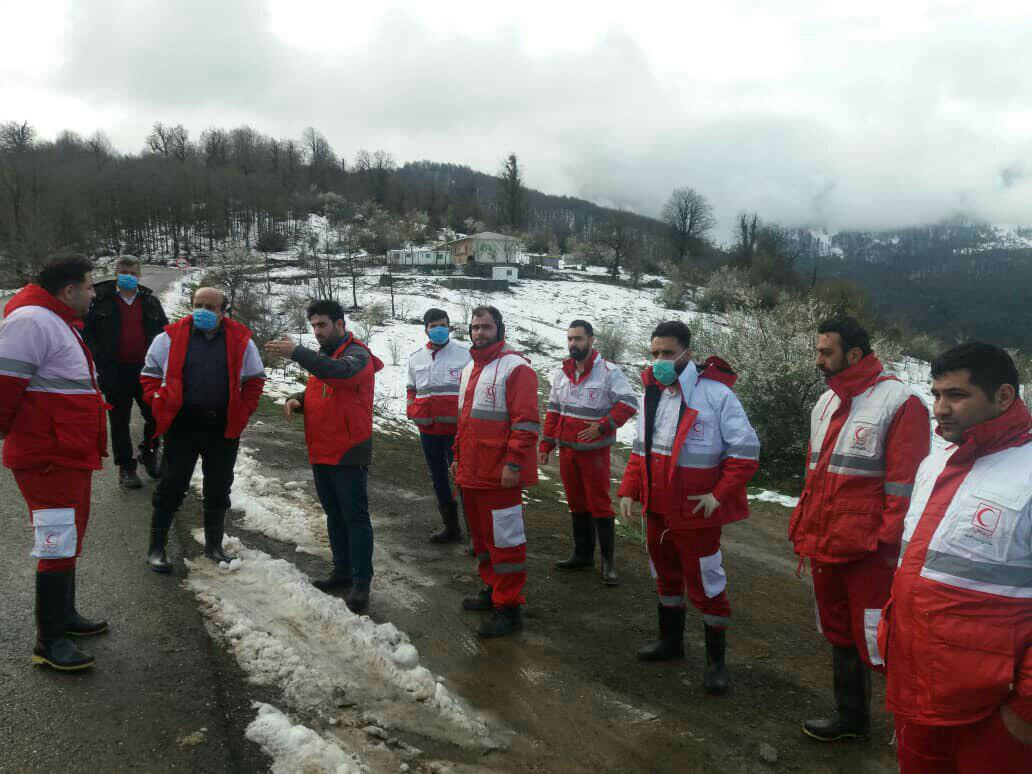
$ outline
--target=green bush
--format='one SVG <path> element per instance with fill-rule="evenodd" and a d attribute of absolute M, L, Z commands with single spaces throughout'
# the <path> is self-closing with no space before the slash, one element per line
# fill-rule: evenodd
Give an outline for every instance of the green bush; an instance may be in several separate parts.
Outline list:
<path fill-rule="evenodd" d="M 595 326 L 596 348 L 602 357 L 612 362 L 618 362 L 622 360 L 629 344 L 629 338 L 625 327 L 611 323 L 604 323 Z"/>

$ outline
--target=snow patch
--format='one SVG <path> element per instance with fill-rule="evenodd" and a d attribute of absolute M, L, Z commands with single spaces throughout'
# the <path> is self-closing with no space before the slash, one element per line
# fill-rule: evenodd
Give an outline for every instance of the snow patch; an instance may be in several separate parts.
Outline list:
<path fill-rule="evenodd" d="M 365 774 L 370 770 L 357 755 L 341 748 L 337 742 L 325 739 L 307 726 L 292 723 L 291 719 L 271 704 L 254 702 L 259 714 L 246 730 L 246 737 L 259 745 L 273 760 L 270 770 L 275 774 L 293 774 L 298 771 L 310 774 Z"/>
<path fill-rule="evenodd" d="M 748 499 L 772 503 L 788 508 L 795 508 L 798 504 L 799 498 L 768 490 L 760 490 L 757 492 L 748 494 Z"/>

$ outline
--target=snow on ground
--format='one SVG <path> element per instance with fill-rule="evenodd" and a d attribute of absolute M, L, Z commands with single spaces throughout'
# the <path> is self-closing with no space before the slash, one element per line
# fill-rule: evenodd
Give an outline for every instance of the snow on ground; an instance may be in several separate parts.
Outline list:
<path fill-rule="evenodd" d="M 789 508 L 795 508 L 798 503 L 799 498 L 768 490 L 760 490 L 748 493 L 748 499 L 777 504 Z"/>
<path fill-rule="evenodd" d="M 289 717 L 271 705 L 255 702 L 259 714 L 248 727 L 246 733 L 247 738 L 259 745 L 273 760 L 270 770 L 273 774 L 294 774 L 299 771 L 311 774 L 362 774 L 370 770 L 357 756 L 342 749 L 338 741 L 325 739 L 306 726 L 293 723 Z"/>

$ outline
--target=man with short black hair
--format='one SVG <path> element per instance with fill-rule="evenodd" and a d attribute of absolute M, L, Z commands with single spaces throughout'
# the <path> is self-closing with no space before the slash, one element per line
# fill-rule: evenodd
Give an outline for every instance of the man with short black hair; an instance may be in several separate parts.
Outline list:
<path fill-rule="evenodd" d="M 86 318 L 83 335 L 93 354 L 97 367 L 99 384 L 111 408 L 109 416 L 113 462 L 119 469 L 119 483 L 125 489 L 139 489 L 142 485 L 136 472 L 137 459 L 133 452 L 130 424 L 133 402 L 138 405 L 144 421 L 143 438 L 138 448 L 140 460 L 151 479 L 159 478 L 158 439 L 154 438 L 155 422 L 149 406 L 143 398 L 140 375 L 149 346 L 169 322 L 159 300 L 151 290 L 139 282 L 142 272 L 140 260 L 132 256 L 122 256 L 116 262 L 116 279 L 95 283 L 96 298 Z"/>
<path fill-rule="evenodd" d="M 424 313 L 423 322 L 428 341 L 425 346 L 410 355 L 408 365 L 407 398 L 407 415 L 419 429 L 422 449 L 432 480 L 443 528 L 428 539 L 437 544 L 457 542 L 463 537 L 459 524 L 458 507 L 449 479 L 449 468 L 453 459 L 452 450 L 457 429 L 459 384 L 462 371 L 471 359 L 468 349 L 452 340 L 450 336 L 450 321 L 446 311 L 432 307 Z"/>
<path fill-rule="evenodd" d="M 106 632 L 108 622 L 87 620 L 76 611 L 76 566 L 89 520 L 92 473 L 100 468 L 107 447 L 104 407 L 91 354 L 78 331 L 94 297 L 91 262 L 83 256 L 54 257 L 44 265 L 35 284 L 28 284 L 6 304 L 4 321 L 0 322 L 0 439 L 4 439 L 3 465 L 11 469 L 28 506 L 35 536 L 32 556 L 38 559 L 35 589 L 37 639 L 31 662 L 65 672 L 93 667 L 94 658 L 78 649 L 68 636 L 82 637 Z"/>
<path fill-rule="evenodd" d="M 571 516 L 574 544 L 572 556 L 555 564 L 558 569 L 574 570 L 593 566 L 596 532 L 600 548 L 602 581 L 607 585 L 618 584 L 614 561 L 615 547 L 615 523 L 610 494 L 610 453 L 617 429 L 637 412 L 637 399 L 621 369 L 603 358 L 595 351 L 593 326 L 587 321 L 578 319 L 570 323 L 567 335 L 570 358 L 553 371 L 543 434 L 539 446 L 539 464 L 547 464 L 550 452 L 558 446 L 560 473 Z"/>
<path fill-rule="evenodd" d="M 223 291 L 210 287 L 200 287 L 193 294 L 191 314 L 169 326 L 151 344 L 141 376 L 144 398 L 149 402 L 156 421 L 155 436 L 164 436 L 165 446 L 160 480 L 152 496 L 153 508 L 148 563 L 154 572 L 169 573 L 173 570 L 166 554 L 167 537 L 175 514 L 186 495 L 197 460 L 202 459 L 205 556 L 215 562 L 230 562 L 223 549 L 224 530 L 240 436 L 257 407 L 265 379 L 264 367 L 249 329 L 226 316 L 227 300 Z"/>
<path fill-rule="evenodd" d="M 902 553 L 877 639 L 887 667 L 887 706 L 895 714 L 897 751 L 901 774 L 986 771 L 995 774 L 1023 774 L 1032 770 L 1032 416 L 1019 395 L 1018 373 L 1010 356 L 998 347 L 969 342 L 943 353 L 930 364 L 937 432 L 949 445 L 934 450 L 920 465 L 902 531 Z"/>
<path fill-rule="evenodd" d="M 703 617 L 706 661 L 703 685 L 708 694 L 724 694 L 730 689 L 726 663 L 726 631 L 732 617 L 720 544 L 723 525 L 749 517 L 746 486 L 758 468 L 760 442 L 733 390 L 737 376 L 725 361 L 710 356 L 700 370 L 692 360 L 690 329 L 681 321 L 667 321 L 656 326 L 651 338 L 652 365 L 641 374 L 645 390 L 632 453 L 619 489 L 621 515 L 629 523 L 634 501 L 643 504 L 642 517 L 646 519 L 648 550 L 657 583 L 659 640 L 637 650 L 640 661 L 655 661 L 682 658 L 687 596 Z"/>
<path fill-rule="evenodd" d="M 303 412 L 307 447 L 317 493 L 327 517 L 327 529 L 332 553 L 333 569 L 330 576 L 313 584 L 322 591 L 347 590 L 346 605 L 357 615 L 368 609 L 373 568 L 373 532 L 368 507 L 368 467 L 372 460 L 373 400 L 375 373 L 383 369 L 383 364 L 366 345 L 347 331 L 343 308 L 334 300 L 320 300 L 312 303 L 306 311 L 320 350 L 316 352 L 296 344 L 288 337 L 266 344 L 267 352 L 292 359 L 310 373 L 305 390 L 289 397 L 285 406 L 286 417 Z"/>
<path fill-rule="evenodd" d="M 870 670 L 885 671 L 874 634 L 888 594 L 899 550 L 900 538 L 917 467 L 928 451 L 930 436 L 928 413 L 920 399 L 895 376 L 886 371 L 872 350 L 868 333 L 852 316 L 827 320 L 819 326 L 815 362 L 830 387 L 812 409 L 805 484 L 788 530 L 801 563 L 808 557 L 812 566 L 818 628 L 833 647 L 833 690 L 836 708 L 831 717 L 804 721 L 802 731 L 810 737 L 825 742 L 869 736 Z"/>
<path fill-rule="evenodd" d="M 526 577 L 526 541 L 521 490 L 537 483 L 535 448 L 540 427 L 537 404 L 537 376 L 526 358 L 510 348 L 505 339 L 505 327 L 500 311 L 492 306 L 478 306 L 472 311 L 469 330 L 472 360 L 462 372 L 458 404 L 459 416 L 452 471 L 461 491 L 483 587 L 478 594 L 464 598 L 462 608 L 472 611 L 493 611 L 493 618 L 483 623 L 477 633 L 482 638 L 500 637 L 522 629 L 521 608 Z"/>

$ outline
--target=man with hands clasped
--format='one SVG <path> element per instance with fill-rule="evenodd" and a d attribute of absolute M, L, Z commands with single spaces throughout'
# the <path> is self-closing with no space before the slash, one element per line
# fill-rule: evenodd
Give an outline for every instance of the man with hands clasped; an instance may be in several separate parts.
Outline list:
<path fill-rule="evenodd" d="M 726 693 L 730 685 L 725 665 L 726 633 L 731 614 L 720 548 L 721 526 L 748 517 L 746 485 L 758 468 L 759 440 L 732 388 L 737 376 L 724 361 L 711 356 L 700 369 L 691 361 L 691 332 L 683 322 L 663 322 L 652 332 L 651 347 L 654 363 L 641 374 L 645 390 L 634 447 L 619 489 L 621 515 L 629 522 L 634 502 L 642 503 L 647 526 L 647 546 L 657 580 L 659 640 L 638 650 L 640 660 L 651 661 L 682 658 L 687 596 L 703 616 L 706 652 L 705 689 L 710 694 Z"/>

